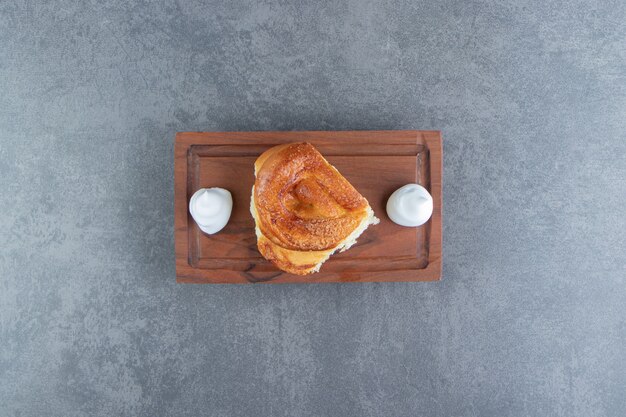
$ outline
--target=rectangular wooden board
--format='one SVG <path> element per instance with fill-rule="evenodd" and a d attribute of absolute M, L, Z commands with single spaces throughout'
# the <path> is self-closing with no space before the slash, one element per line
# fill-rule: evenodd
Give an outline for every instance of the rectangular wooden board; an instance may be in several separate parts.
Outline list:
<path fill-rule="evenodd" d="M 177 283 L 294 283 L 400 281 L 433 281 L 441 278 L 442 248 L 442 143 L 440 131 L 322 131 L 256 132 L 179 132 L 175 140 L 175 242 Z M 368 228 L 350 250 L 332 256 L 316 274 L 299 276 L 283 272 L 264 259 L 257 250 L 253 219 L 249 211 L 251 191 L 254 180 L 254 161 L 264 150 L 279 144 L 304 141 L 312 143 L 368 201 L 381 222 Z M 415 228 L 400 227 L 389 219 L 385 209 L 386 201 L 394 190 L 407 183 L 419 183 L 429 190 L 434 200 L 433 216 L 425 225 Z M 230 221 L 224 229 L 215 235 L 208 235 L 201 232 L 189 214 L 188 201 L 196 190 L 210 187 L 221 187 L 230 191 L 233 197 L 233 210 Z"/>

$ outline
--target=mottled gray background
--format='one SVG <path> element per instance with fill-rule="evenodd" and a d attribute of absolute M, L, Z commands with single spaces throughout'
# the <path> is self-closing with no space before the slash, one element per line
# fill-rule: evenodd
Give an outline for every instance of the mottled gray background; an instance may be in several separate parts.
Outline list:
<path fill-rule="evenodd" d="M 625 1 L 306 1 L 210 2 L 62 1 L 3 1 L 0 9 L 0 416 L 624 416 L 626 409 L 626 7 Z M 436 283 L 250 286 L 175 285 L 173 234 L 173 140 L 176 130 L 442 129 L 445 138 L 444 185 L 444 280 Z"/>

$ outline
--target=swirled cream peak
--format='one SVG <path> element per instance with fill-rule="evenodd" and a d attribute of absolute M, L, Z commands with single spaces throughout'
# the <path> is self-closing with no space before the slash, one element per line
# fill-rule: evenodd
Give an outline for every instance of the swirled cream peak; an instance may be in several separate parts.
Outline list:
<path fill-rule="evenodd" d="M 386 209 L 388 215 L 392 221 L 402 226 L 411 227 L 419 226 L 427 222 L 432 215 L 433 207 L 433 199 L 429 192 L 423 187 L 417 184 L 407 184 L 394 192 L 389 198 L 387 202 Z"/>
<path fill-rule="evenodd" d="M 194 220 L 202 231 L 208 234 L 213 234 L 218 232 L 226 226 L 231 215 L 233 203 L 231 193 L 227 190 L 220 188 L 205 188 L 197 191 L 191 198 L 189 205 L 190 212 Z"/>

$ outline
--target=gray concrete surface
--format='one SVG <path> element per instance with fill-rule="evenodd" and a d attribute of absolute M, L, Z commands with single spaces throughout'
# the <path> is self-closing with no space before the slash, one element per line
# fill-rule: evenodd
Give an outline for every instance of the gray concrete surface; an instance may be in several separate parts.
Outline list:
<path fill-rule="evenodd" d="M 300 1 L 259 2 L 15 1 L 0 1 L 0 416 L 625 416 L 626 404 L 626 3 L 622 1 Z M 441 129 L 445 135 L 444 280 L 438 283 L 282 286 L 186 286 L 174 284 L 173 213 L 173 136 L 182 130 L 397 129 Z"/>

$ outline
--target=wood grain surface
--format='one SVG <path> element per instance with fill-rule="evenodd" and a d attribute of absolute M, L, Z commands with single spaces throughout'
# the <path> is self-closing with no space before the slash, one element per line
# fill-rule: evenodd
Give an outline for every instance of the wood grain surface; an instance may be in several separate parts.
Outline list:
<path fill-rule="evenodd" d="M 192 283 L 296 283 L 374 281 L 429 281 L 441 279 L 442 143 L 439 131 L 293 131 L 287 132 L 181 132 L 175 136 L 175 237 L 177 282 Z M 381 223 L 368 228 L 351 249 L 331 257 L 316 274 L 299 276 L 283 272 L 264 259 L 257 250 L 253 219 L 249 211 L 251 188 L 254 182 L 254 161 L 265 150 L 281 143 L 309 141 L 344 175 L 369 202 Z M 420 183 L 431 192 L 434 202 L 433 217 L 424 225 L 417 228 L 399 227 L 387 217 L 385 209 L 386 202 L 391 193 L 406 183 Z M 201 232 L 189 214 L 188 201 L 196 190 L 208 187 L 221 187 L 229 190 L 233 196 L 233 213 L 227 226 L 219 234 L 207 235 Z"/>

